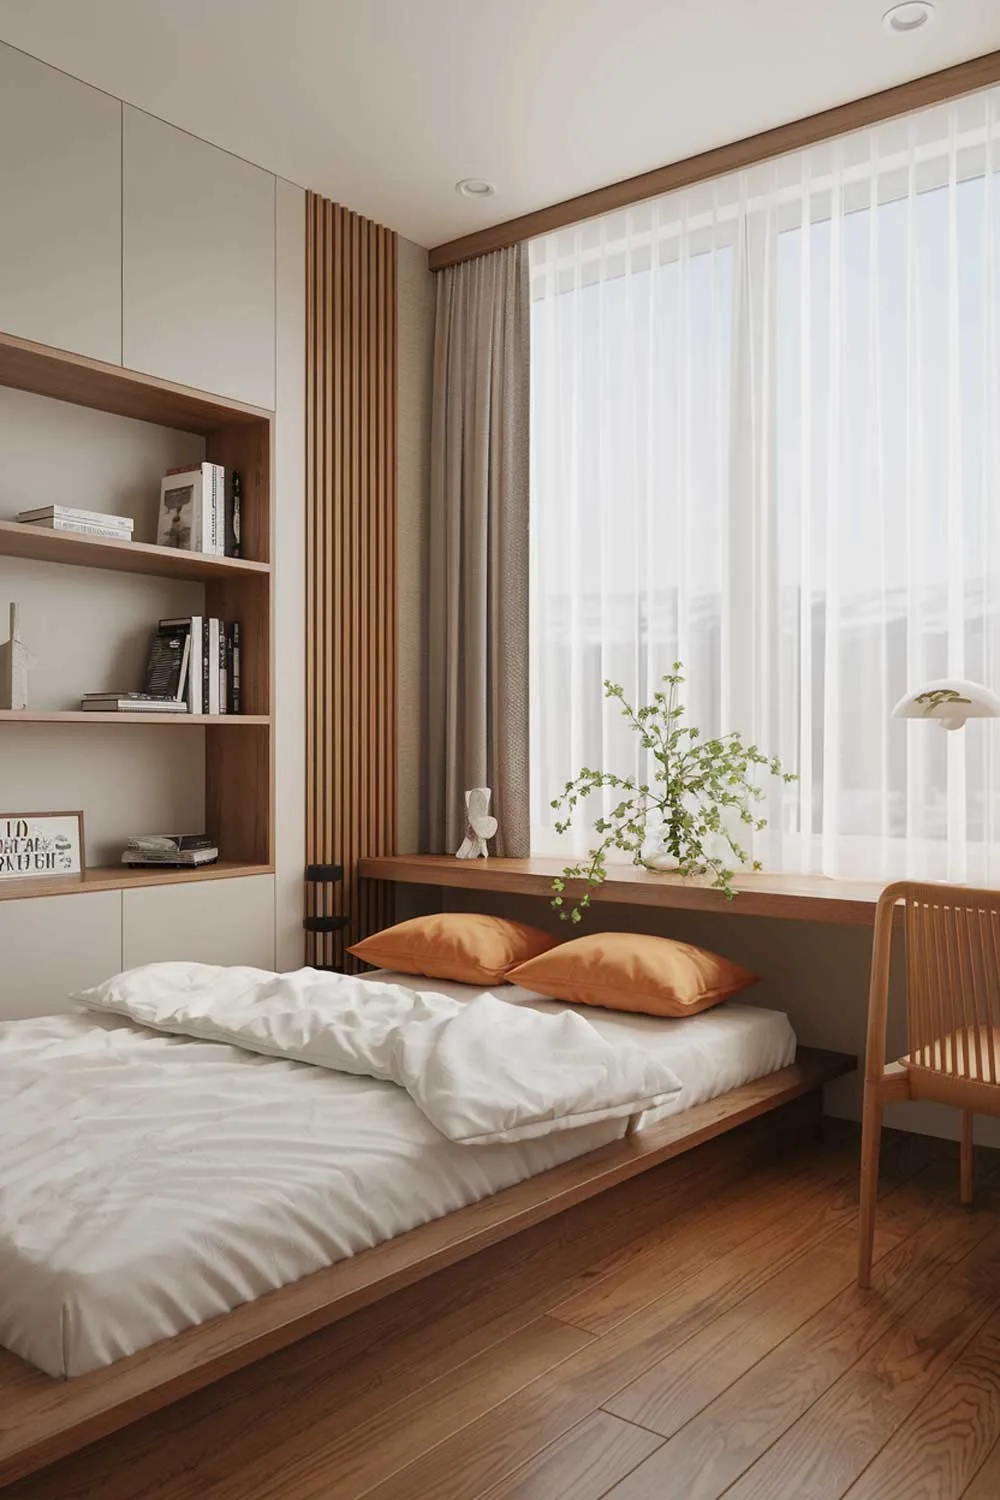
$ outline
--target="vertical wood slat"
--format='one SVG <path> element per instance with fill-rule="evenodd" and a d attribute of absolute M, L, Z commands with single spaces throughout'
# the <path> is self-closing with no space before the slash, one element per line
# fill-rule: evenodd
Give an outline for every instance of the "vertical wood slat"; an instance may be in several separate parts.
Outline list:
<path fill-rule="evenodd" d="M 306 584 L 307 759 L 306 858 L 309 863 L 341 863 L 344 881 L 324 891 L 324 910 L 351 919 L 348 934 L 307 934 L 307 963 L 352 967 L 345 946 L 392 921 L 391 891 L 384 881 L 360 886 L 358 860 L 395 850 L 397 819 L 396 652 L 396 235 L 312 193 L 307 195 L 307 551 Z"/>

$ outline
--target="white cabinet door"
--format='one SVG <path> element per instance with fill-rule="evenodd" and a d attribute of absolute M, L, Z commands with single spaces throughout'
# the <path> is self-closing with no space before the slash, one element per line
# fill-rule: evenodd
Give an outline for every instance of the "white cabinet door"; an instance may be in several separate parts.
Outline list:
<path fill-rule="evenodd" d="M 96 984 L 119 972 L 122 967 L 121 892 L 109 891 L 0 901 L 0 1021 L 68 1011 L 68 997 L 73 991 Z"/>
<path fill-rule="evenodd" d="M 0 331 L 114 363 L 121 363 L 121 153 L 122 107 L 119 101 L 0 43 Z"/>
<path fill-rule="evenodd" d="M 262 875 L 164 886 L 127 889 L 123 892 L 123 944 L 125 969 L 151 962 L 179 960 L 274 969 L 275 955 L 274 877 Z"/>
<path fill-rule="evenodd" d="M 275 179 L 272 175 L 127 105 L 124 112 L 124 174 L 123 363 L 129 368 L 270 409 L 274 406 L 275 372 L 274 304 L 275 298 Z"/>

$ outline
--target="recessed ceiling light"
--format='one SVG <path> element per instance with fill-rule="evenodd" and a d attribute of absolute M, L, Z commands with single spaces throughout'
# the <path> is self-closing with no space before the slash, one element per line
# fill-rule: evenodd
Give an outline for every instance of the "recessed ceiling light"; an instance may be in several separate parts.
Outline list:
<path fill-rule="evenodd" d="M 474 178 L 460 179 L 455 185 L 455 191 L 462 196 L 476 198 L 484 198 L 493 196 L 496 192 L 495 185 L 483 179 Z"/>
<path fill-rule="evenodd" d="M 930 0 L 904 0 L 904 3 L 895 4 L 884 13 L 881 21 L 888 32 L 895 34 L 907 34 L 922 29 L 934 18 L 934 7 Z"/>

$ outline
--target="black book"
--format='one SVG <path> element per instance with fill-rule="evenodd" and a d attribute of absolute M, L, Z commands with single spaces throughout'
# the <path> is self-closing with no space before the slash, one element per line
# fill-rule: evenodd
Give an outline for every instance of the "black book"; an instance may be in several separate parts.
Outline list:
<path fill-rule="evenodd" d="M 180 625 L 160 626 L 152 635 L 146 666 L 144 694 L 150 698 L 166 698 L 180 700 L 184 699 L 191 646 L 190 625 Z"/>
<path fill-rule="evenodd" d="M 230 492 L 226 518 L 226 554 L 237 559 L 241 556 L 241 519 L 242 485 L 240 472 L 233 469 L 230 480 Z"/>
<path fill-rule="evenodd" d="M 229 712 L 235 714 L 241 713 L 241 668 L 240 621 L 231 621 L 226 626 L 227 643 Z"/>

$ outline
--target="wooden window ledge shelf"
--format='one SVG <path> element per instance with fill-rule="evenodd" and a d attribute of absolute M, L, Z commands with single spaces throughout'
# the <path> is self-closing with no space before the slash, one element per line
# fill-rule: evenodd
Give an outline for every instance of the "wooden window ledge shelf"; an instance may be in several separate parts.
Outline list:
<path fill-rule="evenodd" d="M 214 864 L 195 869 L 130 868 L 121 865 L 92 867 L 87 870 L 82 879 L 75 877 L 44 877 L 0 881 L 0 901 L 62 895 L 85 894 L 94 892 L 272 874 L 274 866 L 221 860 Z"/>
<path fill-rule="evenodd" d="M 821 876 L 758 873 L 739 876 L 734 882 L 738 895 L 730 901 L 703 881 L 683 880 L 675 875 L 651 872 L 629 865 L 611 868 L 611 877 L 594 891 L 593 902 L 719 912 L 742 916 L 765 916 L 850 925 L 873 926 L 876 904 L 884 883 L 843 881 Z M 554 858 L 459 860 L 453 856 L 403 855 L 366 858 L 360 862 L 360 874 L 368 879 L 460 889 L 549 897 L 551 879 L 562 872 L 564 861 Z M 568 882 L 567 892 L 582 888 L 581 882 Z"/>

